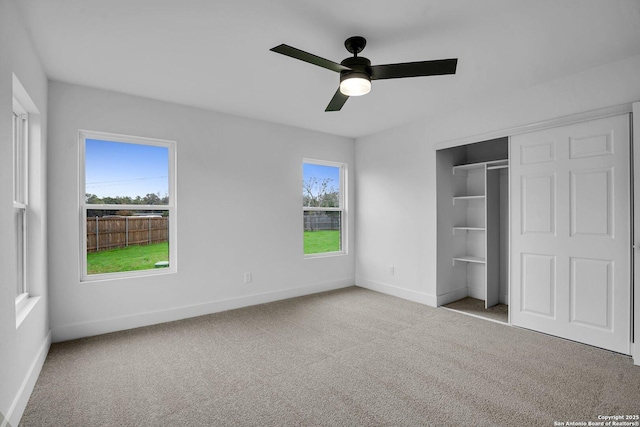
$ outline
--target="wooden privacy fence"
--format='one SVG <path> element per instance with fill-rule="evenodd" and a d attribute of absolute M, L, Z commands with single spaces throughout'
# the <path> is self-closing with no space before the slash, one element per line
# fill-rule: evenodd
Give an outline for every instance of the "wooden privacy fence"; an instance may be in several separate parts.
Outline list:
<path fill-rule="evenodd" d="M 340 223 L 341 219 L 340 212 L 323 213 L 317 212 L 305 212 L 303 219 L 303 223 L 304 231 L 338 230 L 340 229 Z"/>
<path fill-rule="evenodd" d="M 133 216 L 121 216 L 119 217 L 101 217 L 87 218 L 87 252 L 95 252 L 103 250 L 126 247 L 130 246 L 164 242 L 168 240 L 168 218 L 164 217 L 146 216 L 139 217 Z"/>

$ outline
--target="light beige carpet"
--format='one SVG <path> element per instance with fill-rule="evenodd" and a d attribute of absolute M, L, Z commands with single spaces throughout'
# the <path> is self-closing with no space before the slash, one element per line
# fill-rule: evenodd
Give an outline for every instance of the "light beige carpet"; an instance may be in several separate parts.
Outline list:
<path fill-rule="evenodd" d="M 633 366 L 630 357 L 441 309 L 436 309 L 356 287 L 305 297 L 53 345 L 23 417 L 21 426 L 477 426 L 553 426 L 555 421 L 597 421 L 598 415 L 633 414 L 640 413 L 640 367 Z"/>
<path fill-rule="evenodd" d="M 445 305 L 444 307 L 450 308 L 450 309 L 476 315 L 494 320 L 500 321 L 506 323 L 508 322 L 508 306 L 504 304 L 498 304 L 487 309 L 485 307 L 485 301 L 469 297 L 467 297 L 462 299 Z"/>

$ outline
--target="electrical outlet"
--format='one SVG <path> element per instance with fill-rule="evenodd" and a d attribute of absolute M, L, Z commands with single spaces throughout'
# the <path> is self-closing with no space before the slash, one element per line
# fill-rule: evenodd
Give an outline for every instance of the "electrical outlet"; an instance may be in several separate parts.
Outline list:
<path fill-rule="evenodd" d="M 244 283 L 251 283 L 252 281 L 252 273 L 250 272 L 245 272 L 244 275 Z"/>
<path fill-rule="evenodd" d="M 393 265 L 390 265 L 387 267 L 388 271 L 388 275 L 393 276 L 395 272 L 395 269 Z"/>

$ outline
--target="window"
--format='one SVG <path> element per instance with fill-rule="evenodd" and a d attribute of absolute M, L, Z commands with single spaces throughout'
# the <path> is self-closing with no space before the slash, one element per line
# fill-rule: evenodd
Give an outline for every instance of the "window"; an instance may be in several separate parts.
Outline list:
<path fill-rule="evenodd" d="M 345 226 L 346 222 L 345 195 L 344 184 L 346 172 L 346 164 L 311 160 L 304 160 L 303 165 L 303 217 L 304 255 L 308 257 L 331 254 L 346 254 Z"/>
<path fill-rule="evenodd" d="M 14 216 L 16 269 L 16 307 L 28 298 L 27 273 L 27 248 L 28 180 L 28 114 L 20 102 L 14 97 L 13 102 L 13 195 Z"/>
<path fill-rule="evenodd" d="M 12 79 L 12 167 L 11 175 L 13 210 L 11 217 L 12 235 L 6 237 L 13 247 L 10 263 L 12 270 L 9 275 L 14 282 L 16 325 L 17 329 L 37 304 L 46 282 L 46 256 L 43 251 L 46 246 L 46 215 L 44 203 L 45 161 L 43 157 L 42 124 L 41 116 L 36 105 L 14 73 Z"/>
<path fill-rule="evenodd" d="M 92 132 L 80 131 L 81 158 L 84 162 L 81 172 L 81 188 L 85 191 L 81 194 L 82 280 L 92 280 L 163 273 L 176 271 L 175 156 L 175 142 Z"/>

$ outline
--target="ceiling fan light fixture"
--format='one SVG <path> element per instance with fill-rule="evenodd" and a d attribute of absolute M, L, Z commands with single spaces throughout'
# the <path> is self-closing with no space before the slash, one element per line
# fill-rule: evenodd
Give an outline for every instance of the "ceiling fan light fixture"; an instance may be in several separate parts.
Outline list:
<path fill-rule="evenodd" d="M 371 88 L 371 82 L 369 76 L 364 73 L 350 73 L 341 77 L 340 88 L 341 93 L 347 96 L 359 96 L 364 95 L 370 92 Z"/>
<path fill-rule="evenodd" d="M 452 74 L 456 73 L 458 59 L 456 58 L 387 64 L 372 65 L 369 59 L 359 55 L 366 45 L 366 38 L 359 36 L 353 36 L 345 40 L 345 47 L 353 56 L 345 59 L 339 64 L 335 62 L 284 44 L 276 46 L 270 50 L 277 53 L 327 69 L 340 74 L 340 84 L 325 111 L 330 112 L 340 111 L 349 97 L 365 95 L 371 91 L 371 80 L 391 79 Z"/>

